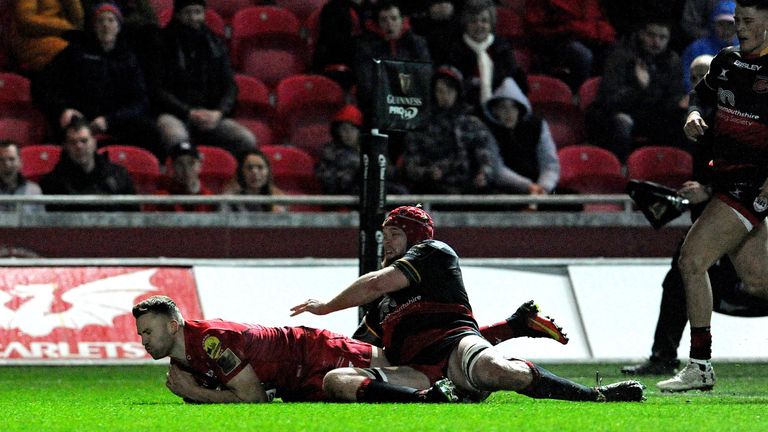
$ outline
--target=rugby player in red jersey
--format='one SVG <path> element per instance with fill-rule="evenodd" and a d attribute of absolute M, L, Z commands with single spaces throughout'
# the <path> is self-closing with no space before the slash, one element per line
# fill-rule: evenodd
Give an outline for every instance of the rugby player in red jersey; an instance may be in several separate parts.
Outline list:
<path fill-rule="evenodd" d="M 713 158 L 712 165 L 713 197 L 686 235 L 678 261 L 686 295 L 687 314 L 690 324 L 691 347 L 688 365 L 672 378 L 656 383 L 661 391 L 712 390 L 716 381 L 711 362 L 712 335 L 710 326 L 713 307 L 712 285 L 706 270 L 727 253 L 744 285 L 745 293 L 768 300 L 768 227 L 765 220 L 768 210 L 768 0 L 736 0 L 735 21 L 739 46 L 723 48 L 713 59 L 708 72 L 691 93 L 689 113 L 683 128 L 688 139 L 697 141 L 711 125 Z M 714 119 L 708 124 L 701 112 L 714 110 Z"/>
<path fill-rule="evenodd" d="M 381 323 L 384 352 L 392 367 L 349 367 L 332 370 L 325 376 L 324 387 L 325 393 L 337 400 L 368 402 L 400 402 L 413 400 L 411 388 L 426 388 L 450 380 L 462 394 L 482 394 L 489 391 L 513 390 L 531 397 L 586 401 L 643 401 L 643 385 L 636 381 L 626 381 L 605 386 L 588 387 L 560 377 L 526 360 L 505 358 L 490 342 L 481 336 L 465 290 L 457 255 L 447 244 L 434 240 L 434 224 L 429 214 L 419 207 L 403 206 L 392 210 L 383 221 L 385 265 L 382 269 L 365 274 L 327 303 L 310 299 L 292 308 L 292 315 L 308 312 L 319 315 L 366 304 L 384 295 L 389 310 Z"/>
<path fill-rule="evenodd" d="M 165 296 L 153 296 L 135 305 L 132 311 L 142 343 L 149 354 L 156 359 L 172 357 L 166 386 L 174 393 L 190 402 L 207 403 L 250 402 L 266 402 L 277 396 L 284 401 L 318 401 L 326 399 L 322 386 L 324 375 L 332 369 L 351 366 L 364 368 L 390 366 L 381 348 L 325 330 L 302 327 L 270 327 L 217 320 L 185 320 L 173 300 Z M 528 301 L 508 320 L 489 327 L 489 332 L 499 339 L 517 336 L 551 337 L 563 343 L 567 342 L 565 335 L 549 319 L 537 315 L 535 305 Z M 411 400 L 415 402 L 440 402 L 446 399 L 439 386 L 432 389 L 410 389 Z"/>
<path fill-rule="evenodd" d="M 286 401 L 318 401 L 324 399 L 322 384 L 323 376 L 332 369 L 345 366 L 372 367 L 389 365 L 379 348 L 329 331 L 302 327 L 270 327 L 217 320 L 185 320 L 173 300 L 165 296 L 153 296 L 135 305 L 132 311 L 142 343 L 149 354 L 155 359 L 171 357 L 171 364 L 166 385 L 174 393 L 188 401 L 202 403 L 267 402 L 277 396 Z"/>

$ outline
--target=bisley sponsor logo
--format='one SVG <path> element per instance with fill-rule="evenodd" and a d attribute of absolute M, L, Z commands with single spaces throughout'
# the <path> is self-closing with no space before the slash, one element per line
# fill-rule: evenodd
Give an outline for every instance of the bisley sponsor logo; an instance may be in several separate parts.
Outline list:
<path fill-rule="evenodd" d="M 739 60 L 735 60 L 733 64 L 738 67 L 744 69 L 755 71 L 759 71 L 762 67 L 762 66 L 754 64 L 743 62 Z"/>

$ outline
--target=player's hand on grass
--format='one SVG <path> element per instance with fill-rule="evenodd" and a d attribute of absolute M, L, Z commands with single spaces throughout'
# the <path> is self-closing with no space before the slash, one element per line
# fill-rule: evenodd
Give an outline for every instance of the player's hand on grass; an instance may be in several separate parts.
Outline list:
<path fill-rule="evenodd" d="M 329 313 L 330 311 L 328 308 L 326 303 L 313 299 L 309 299 L 304 302 L 298 305 L 291 308 L 291 316 L 295 316 L 299 314 L 304 312 L 308 312 L 317 315 L 324 315 Z"/>
<path fill-rule="evenodd" d="M 171 365 L 167 374 L 167 378 L 166 385 L 171 392 L 183 398 L 191 398 L 193 390 L 198 386 L 191 373 L 184 371 L 176 365 Z"/>

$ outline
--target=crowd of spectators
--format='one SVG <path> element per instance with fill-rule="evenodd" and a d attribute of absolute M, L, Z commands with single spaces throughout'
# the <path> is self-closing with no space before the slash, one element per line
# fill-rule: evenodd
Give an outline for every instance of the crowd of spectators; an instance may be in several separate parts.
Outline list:
<path fill-rule="evenodd" d="M 580 87 L 593 77 L 602 78 L 596 98 L 580 120 L 587 131 L 585 142 L 611 150 L 622 163 L 638 146 L 661 145 L 690 149 L 681 132 L 689 85 L 688 67 L 693 58 L 734 44 L 734 0 L 632 0 L 621 8 L 605 0 L 538 0 L 534 1 L 452 0 L 404 1 L 330 0 L 304 22 L 310 48 L 305 71 L 334 79 L 344 89 L 347 104 L 326 120 L 330 139 L 314 162 L 313 180 L 323 194 L 359 194 L 360 154 L 369 126 L 374 81 L 372 58 L 431 62 L 435 70 L 431 86 L 433 106 L 426 129 L 393 135 L 394 152 L 390 150 L 389 193 L 470 194 L 478 193 L 549 194 L 558 192 L 560 144 L 555 139 L 547 116 L 530 97 L 529 75 L 547 75 L 564 81 L 571 90 L 577 107 Z M 28 77 L 31 82 L 33 100 L 48 120 L 46 141 L 62 143 L 64 152 L 52 175 L 79 176 L 77 182 L 43 179 L 43 193 L 132 193 L 123 180 L 131 178 L 95 150 L 100 146 L 116 143 L 137 146 L 155 154 L 163 173 L 158 183 L 158 194 L 238 194 L 279 195 L 305 192 L 280 189 L 280 179 L 273 176 L 271 156 L 258 150 L 260 146 L 282 144 L 301 148 L 301 142 L 258 142 L 255 133 L 234 119 L 239 94 L 228 40 L 209 28 L 207 0 L 174 0 L 172 11 L 155 10 L 148 0 L 21 0 L 2 3 L 0 33 L 5 39 L 2 69 Z M 200 180 L 200 145 L 222 147 L 239 162 L 229 185 L 221 191 L 209 191 Z M 34 193 L 34 184 L 12 174 L 2 175 L 2 194 Z M 234 205 L 234 211 L 286 211 L 279 205 Z M 214 206 L 163 206 L 143 210 L 218 211 Z M 87 132 L 90 141 L 76 146 L 72 128 L 72 124 Z M 499 16 L 518 16 L 516 31 L 503 27 Z M 100 182 L 98 176 L 116 175 L 119 182 Z M 18 142 L 8 150 L 39 142 Z M 76 152 L 92 154 L 80 163 Z M 254 6 L 274 4 L 268 1 L 253 1 Z M 638 11 L 629 21 L 627 11 Z"/>

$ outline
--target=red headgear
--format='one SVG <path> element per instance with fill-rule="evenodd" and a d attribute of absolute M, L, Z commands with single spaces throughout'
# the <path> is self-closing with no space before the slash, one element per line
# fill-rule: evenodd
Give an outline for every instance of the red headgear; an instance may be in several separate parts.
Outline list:
<path fill-rule="evenodd" d="M 401 206 L 391 211 L 387 216 L 382 224 L 382 227 L 393 226 L 400 228 L 406 233 L 407 241 L 409 245 L 418 243 L 422 241 L 434 238 L 434 224 L 430 215 L 419 206 Z"/>

